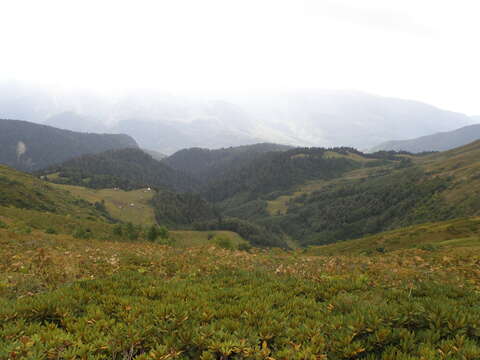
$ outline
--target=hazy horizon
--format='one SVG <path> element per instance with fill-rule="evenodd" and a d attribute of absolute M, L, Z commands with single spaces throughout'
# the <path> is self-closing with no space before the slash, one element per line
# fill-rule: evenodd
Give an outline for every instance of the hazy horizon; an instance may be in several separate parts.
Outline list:
<path fill-rule="evenodd" d="M 422 1 L 365 0 L 360 3 L 352 0 L 256 1 L 237 2 L 216 0 L 194 1 L 85 1 L 78 3 L 51 0 L 39 1 L 2 2 L 0 9 L 3 15 L 0 30 L 5 56 L 0 57 L 0 84 L 24 84 L 58 94 L 84 94 L 114 101 L 130 94 L 149 92 L 158 94 L 205 99 L 215 99 L 306 91 L 354 90 L 381 96 L 414 100 L 427 103 L 439 108 L 471 115 L 480 114 L 480 105 L 477 100 L 480 81 L 480 73 L 477 68 L 480 58 L 480 50 L 474 46 L 480 26 L 476 18 L 479 8 L 475 2 L 466 0 L 448 4 L 430 0 Z"/>

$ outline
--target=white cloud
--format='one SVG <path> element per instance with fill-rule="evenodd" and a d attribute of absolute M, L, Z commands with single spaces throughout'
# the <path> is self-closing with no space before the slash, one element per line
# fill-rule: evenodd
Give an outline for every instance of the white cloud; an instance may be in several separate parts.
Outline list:
<path fill-rule="evenodd" d="M 480 105 L 477 99 L 480 85 L 480 53 L 477 46 L 480 24 L 477 19 L 480 7 L 477 1 L 389 0 L 178 0 L 134 1 L 108 0 L 96 1 L 42 0 L 0 1 L 0 50 L 0 80 L 11 79 L 36 82 L 64 88 L 86 88 L 109 94 L 144 87 L 173 92 L 204 93 L 242 92 L 310 88 L 353 88 L 385 95 L 405 97 L 426 101 L 438 106 L 468 113 L 480 113 Z"/>

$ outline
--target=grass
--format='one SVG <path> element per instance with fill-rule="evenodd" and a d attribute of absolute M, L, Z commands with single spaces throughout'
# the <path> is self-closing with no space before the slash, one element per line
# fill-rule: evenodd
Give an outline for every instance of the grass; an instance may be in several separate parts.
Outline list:
<path fill-rule="evenodd" d="M 74 198 L 71 192 L 49 186 L 29 176 L 23 181 L 18 176 L 8 193 L 11 204 L 0 208 L 0 359 L 137 359 L 265 360 L 348 359 L 352 360 L 475 359 L 480 358 L 480 312 L 478 305 L 480 286 L 479 249 L 480 217 L 412 227 L 333 245 L 289 252 L 278 249 L 259 249 L 237 250 L 245 244 L 239 236 L 230 232 L 205 232 L 171 231 L 173 247 L 143 240 L 144 236 L 133 242 L 113 231 L 119 227 L 96 213 L 94 207 L 85 201 Z M 15 208 L 22 192 L 34 200 L 35 208 Z M 78 188 L 83 200 L 97 201 L 98 193 L 87 193 Z M 88 238 L 74 236 L 79 228 L 88 230 Z M 129 226 L 123 225 L 122 234 Z"/>
<path fill-rule="evenodd" d="M 104 201 L 106 209 L 112 217 L 121 221 L 134 223 L 140 225 L 147 225 L 156 224 L 154 211 L 150 203 L 150 201 L 156 193 L 153 190 L 143 189 L 129 191 L 110 189 L 104 189 L 96 190 L 78 186 L 58 184 L 52 184 L 53 187 L 67 191 L 72 195 L 85 200 L 91 203 L 100 202 Z"/>
<path fill-rule="evenodd" d="M 424 224 L 330 245 L 288 252 L 278 249 L 252 249 L 247 252 L 219 245 L 229 243 L 239 246 L 243 243 L 237 235 L 227 232 L 171 232 L 175 247 L 140 240 L 131 242 L 111 236 L 114 226 L 92 210 L 92 206 L 72 197 L 70 192 L 51 187 L 36 179 L 6 170 L 3 176 L 11 185 L 5 192 L 10 203 L 0 208 L 0 359 L 68 359 L 165 360 L 169 359 L 234 360 L 411 360 L 415 359 L 474 360 L 480 358 L 480 251 L 480 217 L 476 217 Z M 70 231 L 78 227 L 89 227 L 93 237 L 86 239 L 73 237 Z M 22 194 L 33 201 L 34 208 L 18 208 Z"/>
<path fill-rule="evenodd" d="M 48 183 L 38 179 L 30 175 L 16 171 L 8 167 L 0 165 L 0 206 L 36 210 L 44 212 L 46 211 L 58 214 L 75 214 L 75 216 L 84 218 L 93 217 L 101 217 L 101 214 L 92 206 L 86 202 L 78 199 L 63 191 L 59 191 Z"/>
<path fill-rule="evenodd" d="M 454 178 L 454 185 L 442 193 L 442 197 L 450 203 L 460 206 L 469 206 L 477 209 L 480 197 L 480 178 L 478 175 L 480 171 L 480 164 L 478 160 L 480 156 L 480 141 L 476 141 L 470 144 L 444 152 L 433 154 L 428 156 L 415 159 L 416 163 L 427 171 L 431 176 L 450 177 Z"/>
<path fill-rule="evenodd" d="M 92 203 L 104 201 L 108 213 L 114 218 L 124 222 L 130 222 L 134 224 L 148 226 L 156 223 L 153 209 L 150 202 L 155 193 L 153 190 L 149 191 L 146 189 L 127 191 L 111 189 L 106 189 L 96 190 L 77 186 L 58 184 L 52 184 L 56 188 L 67 191 L 72 195 Z M 241 244 L 247 244 L 248 242 L 234 232 L 226 231 L 200 231 L 178 230 L 172 230 L 169 235 L 173 241 L 173 246 L 180 248 L 185 248 L 206 245 L 218 245 L 219 239 L 226 239 L 235 249 Z M 107 234 L 111 235 L 111 230 L 107 230 Z"/>
<path fill-rule="evenodd" d="M 106 222 L 102 218 L 90 216 L 88 217 L 81 216 L 74 213 L 66 215 L 52 213 L 26 209 L 21 209 L 10 207 L 0 207 L 0 219 L 9 225 L 9 229 L 19 232 L 29 231 L 26 229 L 38 230 L 44 232 L 48 229 L 52 230 L 56 233 L 61 234 L 72 234 L 77 229 L 90 229 L 97 239 L 111 239 L 114 225 Z"/>
<path fill-rule="evenodd" d="M 430 223 L 418 225 L 391 231 L 378 234 L 359 239 L 343 241 L 328 245 L 311 247 L 307 250 L 307 254 L 314 255 L 334 256 L 337 255 L 353 255 L 370 254 L 415 248 L 434 249 L 440 247 L 446 249 L 456 247 L 474 247 L 480 245 L 479 235 L 480 227 L 480 217 L 472 217 L 474 218 L 458 219 L 435 223 Z"/>
<path fill-rule="evenodd" d="M 35 230 L 28 234 L 20 234 L 8 229 L 0 229 L 0 359 L 66 358 L 107 359 L 265 359 L 303 360 L 308 359 L 395 359 L 402 360 L 425 359 L 479 359 L 480 312 L 477 305 L 480 277 L 478 249 L 456 247 L 433 252 L 420 249 L 407 249 L 369 256 L 315 256 L 278 250 L 230 251 L 211 246 L 181 249 L 144 242 L 133 243 L 75 239 L 67 235 L 53 235 Z M 471 224 L 464 223 L 455 231 Z"/>

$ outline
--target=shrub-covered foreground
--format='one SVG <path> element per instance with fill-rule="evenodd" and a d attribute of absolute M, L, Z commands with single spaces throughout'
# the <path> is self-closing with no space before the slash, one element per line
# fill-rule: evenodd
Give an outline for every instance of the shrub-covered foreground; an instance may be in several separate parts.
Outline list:
<path fill-rule="evenodd" d="M 181 250 L 155 244 L 102 242 L 91 239 L 71 239 L 61 236 L 34 232 L 26 235 L 10 234 L 0 228 L 0 359 L 7 359 L 372 359 L 480 359 L 480 268 L 480 258 L 472 248 L 431 251 L 412 249 L 371 256 L 314 257 L 278 251 L 229 251 L 211 247 Z"/>

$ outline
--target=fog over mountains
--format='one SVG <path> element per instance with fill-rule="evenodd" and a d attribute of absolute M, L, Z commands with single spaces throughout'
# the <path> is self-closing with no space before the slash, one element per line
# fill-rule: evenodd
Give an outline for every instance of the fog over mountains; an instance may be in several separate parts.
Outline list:
<path fill-rule="evenodd" d="M 480 124 L 474 124 L 451 131 L 437 133 L 413 139 L 392 141 L 385 142 L 371 149 L 371 151 L 389 150 L 398 151 L 407 151 L 413 153 L 417 153 L 433 151 L 446 151 L 475 141 L 480 139 Z"/>
<path fill-rule="evenodd" d="M 133 136 L 141 147 L 169 154 L 183 148 L 194 147 L 219 148 L 265 142 L 271 142 L 303 146 L 349 146 L 366 150 L 386 141 L 409 139 L 455 129 L 478 122 L 464 114 L 443 110 L 430 105 L 414 101 L 383 97 L 352 91 L 304 91 L 246 96 L 232 96 L 206 98 L 141 91 L 114 98 L 98 96 L 87 93 L 51 91 L 17 84 L 2 84 L 0 88 L 0 118 L 18 119 L 37 122 L 73 131 L 123 133 Z"/>

